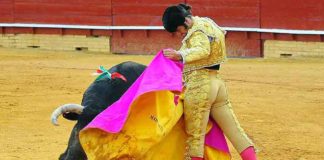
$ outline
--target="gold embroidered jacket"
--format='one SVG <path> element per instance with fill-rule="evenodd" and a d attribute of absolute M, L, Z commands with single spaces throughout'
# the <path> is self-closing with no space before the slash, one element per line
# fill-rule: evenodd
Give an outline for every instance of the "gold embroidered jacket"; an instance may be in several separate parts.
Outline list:
<path fill-rule="evenodd" d="M 182 41 L 182 46 L 179 51 L 181 54 L 185 63 L 184 68 L 184 73 L 187 72 L 219 64 L 226 60 L 225 36 L 225 31 L 220 28 L 214 21 L 208 18 L 193 17 L 193 26 L 189 29 L 187 34 Z"/>

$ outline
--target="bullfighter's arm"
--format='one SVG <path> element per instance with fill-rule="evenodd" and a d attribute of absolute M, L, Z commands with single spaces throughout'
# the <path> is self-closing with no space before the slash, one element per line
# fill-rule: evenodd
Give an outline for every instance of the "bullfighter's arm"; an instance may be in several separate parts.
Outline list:
<path fill-rule="evenodd" d="M 210 53 L 210 44 L 209 39 L 207 35 L 200 31 L 195 31 L 191 36 L 186 42 L 186 44 L 181 47 L 179 51 L 183 59 L 184 64 L 185 63 L 188 63 L 194 61 L 204 58 L 208 57 Z"/>

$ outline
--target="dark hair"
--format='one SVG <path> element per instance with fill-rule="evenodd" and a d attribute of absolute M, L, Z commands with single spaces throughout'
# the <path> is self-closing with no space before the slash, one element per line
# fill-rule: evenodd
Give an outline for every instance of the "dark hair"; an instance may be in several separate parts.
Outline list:
<path fill-rule="evenodd" d="M 189 5 L 182 3 L 178 4 L 178 6 L 180 6 L 184 8 L 188 13 L 190 13 L 191 16 L 192 14 L 191 9 L 193 8 Z"/>
<path fill-rule="evenodd" d="M 185 22 L 185 18 L 191 16 L 191 7 L 184 4 L 180 4 L 176 6 L 174 5 L 167 8 L 166 9 L 162 17 L 162 20 L 164 28 L 169 32 L 175 32 L 178 26 L 187 26 L 183 23 Z"/>

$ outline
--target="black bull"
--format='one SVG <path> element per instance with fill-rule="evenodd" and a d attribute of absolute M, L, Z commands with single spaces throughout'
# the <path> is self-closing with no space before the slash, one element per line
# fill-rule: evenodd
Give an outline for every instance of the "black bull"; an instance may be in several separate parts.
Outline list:
<path fill-rule="evenodd" d="M 84 93 L 81 105 L 84 106 L 83 112 L 79 115 L 71 113 L 64 114 L 64 117 L 71 120 L 73 119 L 78 120 L 74 127 L 71 133 L 66 151 L 60 155 L 59 160 L 83 160 L 87 159 L 86 155 L 80 144 L 79 139 L 79 131 L 82 129 L 101 112 L 120 98 L 124 93 L 134 82 L 142 73 L 145 70 L 146 66 L 133 62 L 124 62 L 113 67 L 109 69 L 109 73 L 117 72 L 123 75 L 127 79 L 127 83 L 121 79 L 111 79 L 105 78 L 98 81 L 93 82 Z"/>

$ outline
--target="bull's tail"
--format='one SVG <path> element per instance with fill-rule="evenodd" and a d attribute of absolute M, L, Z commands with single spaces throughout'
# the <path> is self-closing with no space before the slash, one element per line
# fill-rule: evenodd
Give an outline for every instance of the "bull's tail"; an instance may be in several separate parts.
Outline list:
<path fill-rule="evenodd" d="M 51 121 L 53 125 L 58 125 L 57 120 L 59 116 L 65 113 L 74 113 L 79 115 L 80 114 L 81 114 L 84 108 L 85 107 L 78 104 L 66 104 L 61 106 L 60 106 L 52 113 L 51 117 Z"/>

